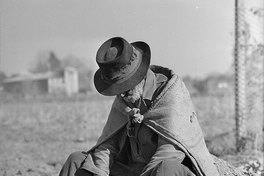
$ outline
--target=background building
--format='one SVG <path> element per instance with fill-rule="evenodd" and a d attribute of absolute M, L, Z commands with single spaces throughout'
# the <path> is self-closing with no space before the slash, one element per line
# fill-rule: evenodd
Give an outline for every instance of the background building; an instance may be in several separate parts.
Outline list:
<path fill-rule="evenodd" d="M 71 67 L 67 67 L 64 69 L 56 72 L 36 73 L 34 74 L 30 73 L 22 75 L 15 76 L 7 78 L 3 81 L 3 88 L 6 92 L 18 94 L 31 94 L 35 95 L 35 94 L 58 93 L 66 93 L 67 95 L 71 95 L 79 92 L 78 72 L 75 68 Z"/>

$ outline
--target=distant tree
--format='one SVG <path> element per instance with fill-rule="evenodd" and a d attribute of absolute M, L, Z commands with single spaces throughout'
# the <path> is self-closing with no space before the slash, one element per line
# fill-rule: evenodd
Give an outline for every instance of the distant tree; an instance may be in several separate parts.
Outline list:
<path fill-rule="evenodd" d="M 30 72 L 35 73 L 44 73 L 50 71 L 57 71 L 61 69 L 61 62 L 60 60 L 53 51 L 46 51 L 44 52 L 40 52 L 38 55 L 37 59 L 33 63 L 30 69 Z"/>
<path fill-rule="evenodd" d="M 204 95 L 208 93 L 208 79 L 197 79 L 193 80 L 193 87 L 197 90 L 200 95 Z"/>
<path fill-rule="evenodd" d="M 90 67 L 89 62 L 81 58 L 77 57 L 73 55 L 69 55 L 64 58 L 63 58 L 61 62 L 62 62 L 62 66 L 63 68 L 68 67 L 72 67 L 76 68 L 79 72 L 85 72 L 89 70 L 90 70 L 91 65 Z"/>
<path fill-rule="evenodd" d="M 182 79 L 190 94 L 193 96 L 197 95 L 199 93 L 198 91 L 194 86 L 194 82 L 195 82 L 194 78 L 190 77 L 192 76 L 187 75 L 185 76 L 183 76 Z"/>
<path fill-rule="evenodd" d="M 56 71 L 61 69 L 61 62 L 57 57 L 54 52 L 51 52 L 50 51 L 48 60 L 49 66 L 50 71 Z"/>
<path fill-rule="evenodd" d="M 7 77 L 5 73 L 0 70 L 0 87 L 2 84 L 4 79 Z"/>
<path fill-rule="evenodd" d="M 184 83 L 188 83 L 192 82 L 192 77 L 188 75 L 184 76 L 183 75 L 182 79 Z"/>

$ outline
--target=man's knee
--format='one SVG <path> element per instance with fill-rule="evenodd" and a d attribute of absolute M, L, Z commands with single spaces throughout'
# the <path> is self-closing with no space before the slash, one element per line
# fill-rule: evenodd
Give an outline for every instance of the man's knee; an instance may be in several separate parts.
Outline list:
<path fill-rule="evenodd" d="M 79 168 L 80 166 L 85 159 L 86 158 L 86 154 L 84 152 L 78 151 L 76 152 L 74 152 L 70 154 L 66 162 L 69 163 L 77 165 L 79 165 Z"/>
<path fill-rule="evenodd" d="M 157 170 L 156 176 L 188 176 L 195 176 L 195 174 L 191 172 L 189 168 L 184 165 L 180 162 L 175 160 L 163 160 L 160 164 Z"/>
<path fill-rule="evenodd" d="M 59 175 L 62 176 L 73 176 L 75 173 L 81 166 L 86 157 L 86 153 L 85 152 L 77 151 L 78 152 L 71 153 L 64 164 L 61 170 Z"/>

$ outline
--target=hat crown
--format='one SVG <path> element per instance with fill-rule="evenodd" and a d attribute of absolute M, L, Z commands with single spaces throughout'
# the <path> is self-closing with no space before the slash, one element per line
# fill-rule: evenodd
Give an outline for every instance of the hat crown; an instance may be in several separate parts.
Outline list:
<path fill-rule="evenodd" d="M 104 57 L 105 61 L 110 61 L 114 60 L 117 56 L 118 53 L 118 49 L 115 47 L 111 47 L 107 50 L 106 54 L 105 59 Z"/>
<path fill-rule="evenodd" d="M 132 46 L 125 40 L 124 39 L 119 37 L 114 37 L 116 38 L 112 38 L 103 43 L 101 47 L 99 49 L 96 56 L 96 60 L 99 67 L 103 66 L 115 65 L 123 65 L 129 63 L 131 57 L 133 52 Z"/>

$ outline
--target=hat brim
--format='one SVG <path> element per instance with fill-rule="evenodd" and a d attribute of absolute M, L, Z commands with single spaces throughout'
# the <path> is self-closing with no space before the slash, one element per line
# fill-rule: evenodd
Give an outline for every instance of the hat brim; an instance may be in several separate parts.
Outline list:
<path fill-rule="evenodd" d="M 149 69 L 150 63 L 151 54 L 149 45 L 144 42 L 138 41 L 140 42 L 135 42 L 130 44 L 135 47 L 140 49 L 142 52 L 142 57 L 141 62 L 138 67 L 132 75 L 128 78 L 123 81 L 113 82 L 110 83 L 105 81 L 101 78 L 101 71 L 99 68 L 96 72 L 94 76 L 94 83 L 95 87 L 100 94 L 107 96 L 112 96 L 120 94 L 134 87 L 140 83 L 144 78 L 147 73 L 148 69 Z"/>

